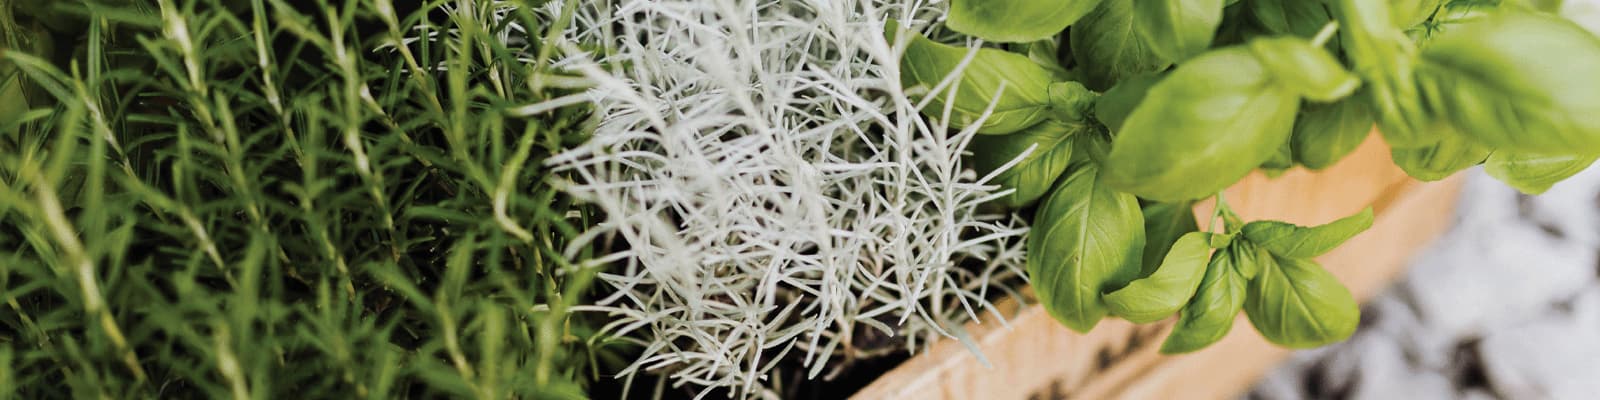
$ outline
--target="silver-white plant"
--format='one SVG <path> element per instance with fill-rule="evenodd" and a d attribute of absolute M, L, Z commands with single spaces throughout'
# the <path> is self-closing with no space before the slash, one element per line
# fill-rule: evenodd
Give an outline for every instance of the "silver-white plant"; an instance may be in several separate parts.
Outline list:
<path fill-rule="evenodd" d="M 1021 280 L 1023 223 L 1005 214 L 980 211 L 979 204 L 1003 194 L 962 165 L 960 154 L 975 132 L 949 129 L 918 117 L 918 105 L 900 84 L 897 49 L 884 35 L 887 20 L 924 32 L 942 15 L 943 4 L 882 0 L 607 0 L 582 2 L 565 37 L 572 65 L 597 84 L 590 93 L 603 118 L 589 143 L 549 160 L 554 168 L 578 177 L 564 189 L 602 208 L 608 219 L 589 238 L 617 238 L 619 250 L 596 261 L 612 266 L 601 277 L 616 293 L 584 309 L 612 314 L 609 332 L 639 339 L 644 354 L 624 374 L 661 373 L 675 386 L 701 387 L 701 397 L 720 391 L 736 397 L 775 397 L 792 371 L 776 371 L 780 365 L 805 365 L 805 377 L 815 378 L 857 359 L 895 351 L 913 351 L 942 336 L 964 339 L 959 324 L 990 308 L 987 300 Z"/>

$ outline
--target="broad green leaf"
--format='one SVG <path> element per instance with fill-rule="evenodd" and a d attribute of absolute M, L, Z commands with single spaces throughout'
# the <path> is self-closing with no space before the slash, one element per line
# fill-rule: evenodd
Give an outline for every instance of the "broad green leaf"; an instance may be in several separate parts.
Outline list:
<path fill-rule="evenodd" d="M 1202 52 L 1210 46 L 1223 17 L 1224 0 L 1134 0 L 1133 27 L 1135 32 L 1149 49 L 1163 59 L 1175 62 L 1185 60 Z"/>
<path fill-rule="evenodd" d="M 1296 160 L 1310 169 L 1319 170 L 1331 166 L 1357 148 L 1369 135 L 1373 128 L 1374 122 L 1370 109 L 1360 97 L 1350 97 L 1331 104 L 1310 104 L 1304 105 L 1298 118 L 1290 142 Z"/>
<path fill-rule="evenodd" d="M 1185 201 L 1174 203 L 1151 203 L 1141 207 L 1144 218 L 1144 226 L 1146 242 L 1142 258 L 1142 266 L 1140 276 L 1147 276 L 1156 271 L 1173 245 L 1181 236 L 1199 230 L 1193 211 L 1193 203 Z"/>
<path fill-rule="evenodd" d="M 1036 64 L 1045 68 L 1051 72 L 1056 82 L 1076 80 L 1075 75 L 1063 67 L 1059 58 L 1060 51 L 1057 37 L 1046 38 L 1028 43 L 1026 47 L 1026 56 Z"/>
<path fill-rule="evenodd" d="M 1432 113 L 1444 116 L 1460 132 L 1493 148 L 1545 154 L 1600 154 L 1600 88 L 1600 39 L 1568 20 L 1540 13 L 1507 10 L 1468 22 L 1435 36 L 1422 53 L 1424 62 L 1418 69 L 1418 79 Z"/>
<path fill-rule="evenodd" d="M 1153 86 L 1117 132 L 1105 166 L 1107 184 L 1146 199 L 1168 202 L 1195 199 L 1211 195 L 1239 179 L 1272 157 L 1288 139 L 1300 101 L 1294 94 L 1278 85 L 1268 76 L 1259 61 L 1242 46 L 1211 51 L 1186 62 Z"/>
<path fill-rule="evenodd" d="M 1247 240 L 1233 240 L 1230 249 L 1229 256 L 1232 257 L 1231 264 L 1239 275 L 1246 279 L 1253 279 L 1262 270 L 1264 265 L 1272 262 L 1272 256 L 1264 248 Z"/>
<path fill-rule="evenodd" d="M 1234 6 L 1235 1 L 1230 1 L 1223 11 L 1223 22 L 1213 40 L 1213 47 L 1219 48 L 1242 44 L 1249 38 L 1257 36 L 1254 32 L 1260 30 L 1257 24 L 1248 23 L 1249 13 L 1244 6 Z"/>
<path fill-rule="evenodd" d="M 1016 189 L 1013 193 L 999 200 L 1000 204 L 1009 208 L 1020 208 L 1031 204 L 1046 193 L 1061 174 L 1066 170 L 1073 153 L 1072 136 L 1085 127 L 1081 124 L 1069 124 L 1052 120 L 1047 120 L 1013 135 L 981 135 L 974 137 L 967 149 L 973 153 L 969 159 L 980 176 L 985 176 L 1015 159 L 1030 147 L 1037 145 L 1033 152 L 1016 164 L 995 176 L 991 182 L 1000 184 L 1003 189 Z"/>
<path fill-rule="evenodd" d="M 1370 227 L 1373 221 L 1373 213 L 1370 207 L 1357 214 L 1315 227 L 1305 227 L 1279 221 L 1253 221 L 1243 227 L 1242 232 L 1246 239 L 1276 256 L 1294 258 L 1310 258 L 1319 256 L 1331 250 Z"/>
<path fill-rule="evenodd" d="M 1126 286 L 1108 294 L 1103 299 L 1110 313 L 1136 323 L 1145 323 L 1157 321 L 1177 313 L 1193 296 L 1205 273 L 1211 251 L 1206 234 L 1199 232 L 1190 232 L 1178 239 L 1161 262 L 1159 269 L 1147 277 L 1135 280 Z"/>
<path fill-rule="evenodd" d="M 1222 249 L 1213 255 L 1193 299 L 1181 310 L 1178 322 L 1161 347 L 1160 352 L 1164 354 L 1175 354 L 1191 352 L 1205 347 L 1219 340 L 1229 332 L 1244 303 L 1247 284 L 1246 279 L 1235 272 L 1231 256 L 1227 255 L 1230 249 Z"/>
<path fill-rule="evenodd" d="M 1089 116 L 1098 96 L 1080 83 L 1071 81 L 1051 83 L 1048 87 L 1048 101 L 1053 112 L 1052 116 L 1057 120 L 1068 123 L 1085 123 L 1090 120 Z"/>
<path fill-rule="evenodd" d="M 1270 37 L 1251 40 L 1247 45 L 1253 54 L 1264 66 L 1278 84 L 1304 98 L 1319 102 L 1331 102 L 1348 96 L 1360 86 L 1361 82 L 1356 75 L 1348 71 L 1325 49 L 1314 46 L 1305 39 L 1294 37 Z"/>
<path fill-rule="evenodd" d="M 1084 134 L 1074 141 L 1074 159 L 1086 162 L 1091 162 L 1102 166 L 1110 150 L 1110 138 L 1101 132 L 1095 129 L 1085 130 Z M 1104 181 L 1104 171 L 1102 167 L 1100 180 Z"/>
<path fill-rule="evenodd" d="M 1305 38 L 1310 38 L 1316 35 L 1333 17 L 1322 1 L 1292 0 L 1249 0 L 1247 4 L 1252 17 L 1265 29 L 1270 33 L 1282 35 L 1293 35 Z"/>
<path fill-rule="evenodd" d="M 1490 149 L 1454 133 L 1446 132 L 1440 141 L 1433 145 L 1419 148 L 1395 148 L 1390 150 L 1394 163 L 1412 177 L 1425 181 L 1439 181 L 1459 171 L 1482 163 L 1489 155 Z"/>
<path fill-rule="evenodd" d="M 1112 132 L 1119 132 L 1128 115 L 1142 102 L 1150 88 L 1160 81 L 1161 77 L 1155 74 L 1150 74 L 1126 78 L 1115 85 L 1098 97 L 1095 106 L 1094 111 L 1096 118 Z"/>
<path fill-rule="evenodd" d="M 1562 0 L 1514 0 L 1514 1 L 1538 11 L 1550 13 L 1559 13 L 1562 9 L 1566 1 Z M 1491 0 L 1457 0 L 1450 3 L 1466 3 L 1470 2 L 1483 3 Z"/>
<path fill-rule="evenodd" d="M 993 112 L 978 129 L 979 134 L 1007 134 L 1016 132 L 1038 123 L 1049 115 L 1048 86 L 1054 80 L 1051 72 L 1022 55 L 991 48 L 979 48 L 962 70 L 953 88 L 947 86 L 945 90 L 932 94 L 933 98 L 922 112 L 930 117 L 943 118 L 947 100 L 953 99 L 949 123 L 957 127 L 964 127 L 974 123 L 993 103 Z M 920 87 L 930 91 L 955 72 L 972 50 L 938 43 L 914 33 L 901 61 L 902 84 L 908 89 Z"/>
<path fill-rule="evenodd" d="M 1260 166 L 1267 176 L 1272 177 L 1276 177 L 1293 167 L 1294 157 L 1289 142 L 1285 141 L 1274 154 L 1274 155 Z"/>
<path fill-rule="evenodd" d="M 1024 42 L 1053 37 L 1094 9 L 1102 0 L 952 0 L 946 23 L 947 27 L 961 33 L 996 42 Z"/>
<path fill-rule="evenodd" d="M 1093 90 L 1105 90 L 1130 77 L 1158 72 L 1166 69 L 1174 61 L 1160 56 L 1143 41 L 1134 30 L 1134 1 L 1121 0 L 1104 2 L 1072 27 L 1069 33 L 1069 46 L 1086 78 L 1085 84 Z"/>
<path fill-rule="evenodd" d="M 1244 309 L 1253 326 L 1269 341 L 1289 348 L 1308 348 L 1321 346 L 1345 340 L 1355 331 L 1359 322 L 1359 307 L 1351 293 L 1335 277 L 1313 261 L 1293 258 L 1277 258 L 1274 262 L 1266 264 L 1260 275 L 1249 283 Z"/>
<path fill-rule="evenodd" d="M 1233 241 L 1235 235 L 1231 233 L 1222 234 L 1216 233 L 1207 233 L 1208 245 L 1214 249 L 1221 249 L 1229 247 Z"/>
<path fill-rule="evenodd" d="M 1101 294 L 1121 287 L 1136 278 L 1140 269 L 1140 257 L 1144 244 L 1143 222 L 1137 199 L 1131 195 L 1113 190 L 1099 182 L 1099 170 L 1092 163 L 1076 165 L 1059 187 L 1048 195 L 1036 214 L 1028 240 L 1027 273 L 1041 303 L 1052 316 L 1069 328 L 1079 332 L 1089 332 L 1108 311 L 1101 300 Z"/>
<path fill-rule="evenodd" d="M 1580 172 L 1592 165 L 1599 157 L 1593 155 L 1587 156 L 1565 155 L 1544 155 L 1512 152 L 1508 151 L 1494 151 L 1488 158 L 1485 164 L 1485 170 L 1489 175 L 1526 194 L 1540 194 L 1548 190 L 1551 186 Z"/>
<path fill-rule="evenodd" d="M 1386 141 L 1393 147 L 1420 147 L 1433 144 L 1439 138 L 1428 130 L 1433 124 L 1431 114 L 1427 113 L 1415 80 L 1416 58 L 1417 50 L 1411 39 L 1393 24 L 1389 8 L 1383 1 L 1363 0 L 1332 0 L 1335 4 L 1334 10 L 1340 24 L 1341 42 L 1345 55 L 1351 61 L 1351 70 L 1362 76 L 1366 88 L 1363 92 Z"/>

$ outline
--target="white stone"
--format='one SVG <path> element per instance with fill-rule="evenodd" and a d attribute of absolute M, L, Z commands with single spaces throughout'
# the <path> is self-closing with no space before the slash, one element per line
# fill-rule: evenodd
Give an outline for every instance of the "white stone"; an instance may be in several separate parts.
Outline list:
<path fill-rule="evenodd" d="M 1600 349 L 1596 340 L 1600 335 L 1600 324 L 1593 323 L 1596 318 L 1579 318 L 1558 314 L 1530 322 L 1519 329 L 1498 330 L 1483 339 L 1479 346 L 1488 379 L 1497 392 L 1507 398 L 1588 399 L 1600 393 Z"/>
<path fill-rule="evenodd" d="M 1568 297 L 1594 284 L 1596 248 L 1571 241 L 1557 240 L 1534 225 L 1526 223 L 1504 223 L 1491 230 L 1458 232 L 1417 262 L 1404 286 L 1416 303 L 1422 322 L 1438 330 L 1469 335 L 1481 332 L 1488 326 L 1545 309 L 1557 299 Z"/>
<path fill-rule="evenodd" d="M 1360 360 L 1359 368 L 1351 374 L 1358 376 L 1350 397 L 1354 399 L 1436 399 L 1453 397 L 1455 390 L 1450 381 L 1436 372 L 1414 369 L 1405 358 L 1403 350 L 1393 341 L 1385 340 L 1360 341 L 1356 351 Z"/>

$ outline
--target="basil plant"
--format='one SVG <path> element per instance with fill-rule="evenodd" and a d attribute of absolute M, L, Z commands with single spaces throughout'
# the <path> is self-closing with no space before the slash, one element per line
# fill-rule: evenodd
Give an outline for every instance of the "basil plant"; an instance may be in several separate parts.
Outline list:
<path fill-rule="evenodd" d="M 1176 326 L 1160 350 L 1174 354 L 1198 350 L 1226 336 L 1240 311 L 1267 340 L 1293 349 L 1320 346 L 1347 339 L 1359 323 L 1359 307 L 1350 292 L 1314 259 L 1367 229 L 1374 219 L 1370 210 L 1318 226 L 1299 226 L 1277 221 L 1241 221 L 1218 193 L 1255 170 L 1322 169 L 1336 164 L 1378 130 L 1391 149 L 1395 164 L 1416 179 L 1433 181 L 1481 164 L 1490 175 L 1523 192 L 1537 194 L 1593 164 L 1600 152 L 1600 39 L 1571 22 L 1515 2 L 1473 0 L 951 0 L 943 28 L 977 39 L 977 47 L 938 42 L 891 24 L 887 30 L 900 52 L 900 82 L 925 105 L 921 116 L 944 126 L 975 131 L 967 159 L 985 182 L 1007 190 L 992 206 L 1032 214 L 1026 271 L 1042 306 L 1066 327 L 1085 333 L 1109 316 L 1140 323 L 1175 320 Z M 1192 210 L 1195 202 L 1215 197 L 1216 211 L 1203 231 Z"/>

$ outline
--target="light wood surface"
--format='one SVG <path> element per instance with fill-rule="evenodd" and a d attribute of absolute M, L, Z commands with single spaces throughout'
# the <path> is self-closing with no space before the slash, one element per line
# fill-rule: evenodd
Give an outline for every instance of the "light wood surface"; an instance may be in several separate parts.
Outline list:
<path fill-rule="evenodd" d="M 1059 325 L 1038 306 L 1019 307 L 1015 302 L 1003 301 L 996 305 L 1007 318 L 1008 329 L 992 319 L 967 324 L 967 328 L 994 368 L 986 368 L 960 343 L 947 339 L 881 377 L 851 398 L 872 399 L 1222 399 L 1239 395 L 1272 366 L 1291 353 L 1264 341 L 1241 313 L 1229 335 L 1207 349 L 1181 356 L 1164 356 L 1156 352 L 1174 320 L 1140 326 L 1117 319 L 1105 319 L 1090 334 L 1077 334 Z M 1374 135 L 1353 154 L 1325 171 L 1292 170 L 1273 179 L 1256 172 L 1224 192 L 1227 203 L 1246 220 L 1275 219 L 1301 224 L 1321 224 L 1373 206 L 1377 217 L 1372 228 L 1318 260 L 1363 300 L 1371 298 L 1399 276 L 1412 256 L 1450 226 L 1461 177 L 1425 184 L 1410 179 L 1392 164 L 1387 147 Z M 1195 214 L 1205 218 L 1211 215 L 1212 204 L 1197 205 Z"/>

